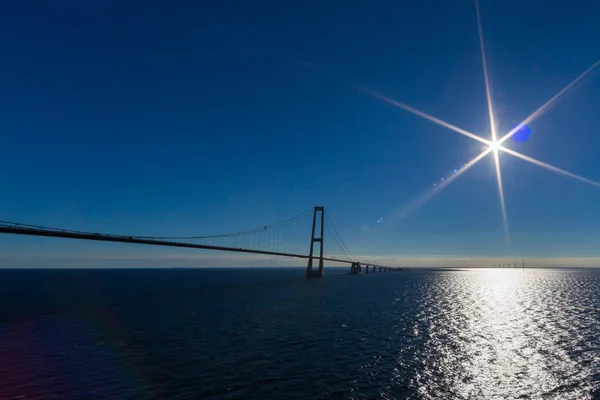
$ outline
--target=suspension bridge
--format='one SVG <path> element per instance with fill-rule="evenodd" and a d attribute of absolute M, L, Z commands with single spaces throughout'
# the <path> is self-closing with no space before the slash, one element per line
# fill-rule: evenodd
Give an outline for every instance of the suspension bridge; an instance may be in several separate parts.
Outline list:
<path fill-rule="evenodd" d="M 0 221 L 0 233 L 9 234 L 108 242 L 127 243 L 217 251 L 256 254 L 307 260 L 306 278 L 320 277 L 324 276 L 324 261 L 350 265 L 350 274 L 400 271 L 406 268 L 390 267 L 362 261 L 355 257 L 343 240 L 330 217 L 326 215 L 324 206 L 317 206 L 293 217 L 277 223 L 250 230 L 223 234 L 199 236 L 148 236 L 99 233 L 64 229 L 6 221 Z M 306 246 L 305 242 L 300 246 L 290 246 L 290 237 L 297 237 L 291 227 L 300 226 L 302 221 L 309 221 L 312 214 L 312 225 L 309 251 L 307 255 L 298 248 Z M 340 251 L 342 255 L 326 255 L 325 250 L 326 239 L 332 239 Z"/>

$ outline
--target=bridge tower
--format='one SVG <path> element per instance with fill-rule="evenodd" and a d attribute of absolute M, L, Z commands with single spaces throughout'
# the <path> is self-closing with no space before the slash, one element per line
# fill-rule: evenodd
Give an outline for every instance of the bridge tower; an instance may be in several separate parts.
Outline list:
<path fill-rule="evenodd" d="M 318 277 L 322 277 L 324 274 L 323 255 L 324 247 L 324 206 L 316 206 L 314 209 L 310 250 L 306 274 L 306 278 Z M 314 243 L 319 243 L 319 253 L 318 257 L 315 257 L 314 252 Z M 313 259 L 318 258 L 319 262 L 318 270 L 313 269 Z M 317 218 L 320 222 L 319 226 L 320 236 L 316 237 L 315 235 L 317 227 Z M 320 218 L 316 217 L 320 212 Z"/>

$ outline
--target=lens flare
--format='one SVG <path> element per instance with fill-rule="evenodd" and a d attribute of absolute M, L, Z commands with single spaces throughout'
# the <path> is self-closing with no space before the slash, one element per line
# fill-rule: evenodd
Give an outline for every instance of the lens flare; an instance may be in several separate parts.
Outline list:
<path fill-rule="evenodd" d="M 597 67 L 600 66 L 600 60 L 598 60 L 593 64 L 586 70 L 577 77 L 545 103 L 514 128 L 505 135 L 499 140 L 500 144 L 504 142 L 509 138 L 518 132 L 535 119 L 570 89 L 581 80 L 590 73 Z"/>
<path fill-rule="evenodd" d="M 485 144 L 489 146 L 490 141 L 465 130 L 455 126 L 421 111 L 389 97 L 383 95 L 365 87 L 358 87 L 359 90 L 375 98 L 424 118 L 441 126 L 448 128 L 456 132 Z"/>
<path fill-rule="evenodd" d="M 512 139 L 516 142 L 519 143 L 523 143 L 527 141 L 531 135 L 532 131 L 530 127 L 526 125 L 524 125 L 512 135 Z"/>
<path fill-rule="evenodd" d="M 551 165 L 543 162 L 522 154 L 510 149 L 504 147 L 500 147 L 501 150 L 507 153 L 541 167 L 546 169 L 557 173 L 580 181 L 600 188 L 600 183 L 583 177 L 570 172 Z"/>
<path fill-rule="evenodd" d="M 500 144 L 497 140 L 496 127 L 496 123 L 494 117 L 494 112 L 486 57 L 482 26 L 480 13 L 479 0 L 475 1 L 476 8 L 478 31 L 484 78 L 488 112 L 489 118 L 491 137 L 491 141 L 490 148 L 493 152 L 494 161 L 496 172 L 497 183 L 502 215 L 505 240 L 507 247 L 510 247 L 510 239 L 509 234 L 506 208 L 499 160 L 498 151 Z"/>
<path fill-rule="evenodd" d="M 321 67 L 309 62 L 302 60 L 296 60 L 301 64 L 313 70 L 332 78 L 339 83 L 345 86 L 351 87 L 364 93 L 372 97 L 421 117 L 439 125 L 447 128 L 472 139 L 476 140 L 484 144 L 489 145 L 490 141 L 472 133 L 433 116 L 406 104 L 400 102 L 390 97 L 384 95 L 362 85 L 357 85 L 334 75 Z"/>
<path fill-rule="evenodd" d="M 488 154 L 493 153 L 495 171 L 503 222 L 506 245 L 510 249 L 510 240 L 506 207 L 499 156 L 499 151 L 514 156 L 551 171 L 583 182 L 600 188 L 600 183 L 583 177 L 535 159 L 501 145 L 512 136 L 516 142 L 526 142 L 531 134 L 531 128 L 527 125 L 537 118 L 568 91 L 600 65 L 600 60 L 598 60 L 519 124 L 499 139 L 497 133 L 497 124 L 494 111 L 481 18 L 479 0 L 475 0 L 479 44 L 480 48 L 484 79 L 491 140 L 485 139 L 479 136 L 373 90 L 367 87 L 350 83 L 335 76 L 314 64 L 300 60 L 300 63 L 314 70 L 325 74 L 346 85 L 354 88 L 372 97 L 414 114 L 486 145 L 486 149 L 471 161 L 457 169 L 452 170 L 450 175 L 433 184 L 432 188 L 411 202 L 406 206 L 394 212 L 392 216 L 404 218 L 423 205 L 442 191 L 460 176 Z M 378 225 L 383 221 L 383 217 L 377 220 Z"/>
<path fill-rule="evenodd" d="M 480 14 L 479 0 L 475 0 L 476 8 L 478 32 L 483 70 L 488 111 L 492 143 L 496 142 L 497 135 L 496 132 L 496 125 L 494 119 L 494 112 L 489 79 L 483 34 L 481 19 Z"/>
<path fill-rule="evenodd" d="M 505 241 L 508 248 L 510 248 L 510 239 L 508 227 L 508 222 L 505 201 L 502 180 L 501 171 L 499 161 L 498 149 L 494 149 L 494 160 L 495 164 L 496 172 L 497 183 L 500 201 L 503 223 L 504 232 L 505 236 Z"/>
<path fill-rule="evenodd" d="M 442 179 L 442 183 L 436 184 L 430 189 L 421 195 L 411 201 L 403 207 L 392 213 L 392 217 L 402 219 L 407 217 L 437 195 L 447 187 L 455 180 L 492 151 L 490 148 L 488 148 L 465 165 L 455 173 L 451 175 L 448 179 Z"/>

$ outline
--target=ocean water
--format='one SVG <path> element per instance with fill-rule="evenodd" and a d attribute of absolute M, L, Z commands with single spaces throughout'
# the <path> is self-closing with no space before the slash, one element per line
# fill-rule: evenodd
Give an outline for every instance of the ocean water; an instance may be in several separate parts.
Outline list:
<path fill-rule="evenodd" d="M 345 270 L 327 269 L 325 278 L 306 281 L 303 269 L 85 270 L 0 270 L 0 399 L 376 399 L 599 399 L 600 378 L 600 270 L 474 270 L 447 272 L 416 271 L 349 276 Z"/>

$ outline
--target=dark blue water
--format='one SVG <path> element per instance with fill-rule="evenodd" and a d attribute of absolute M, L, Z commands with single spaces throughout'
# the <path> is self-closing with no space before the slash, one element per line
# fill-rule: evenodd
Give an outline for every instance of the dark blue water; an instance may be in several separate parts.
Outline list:
<path fill-rule="evenodd" d="M 306 281 L 301 269 L 204 269 L 196 270 L 0 270 L 0 399 L 180 399 L 381 398 L 472 399 L 517 398 L 592 399 L 600 387 L 600 314 L 594 309 L 600 299 L 600 273 L 596 270 L 502 270 L 443 272 L 416 271 L 350 276 L 329 268 L 325 278 Z"/>

